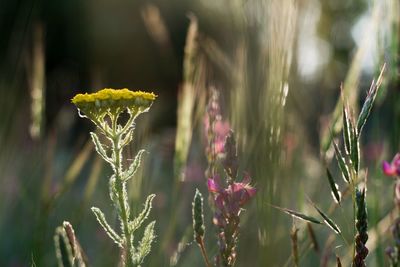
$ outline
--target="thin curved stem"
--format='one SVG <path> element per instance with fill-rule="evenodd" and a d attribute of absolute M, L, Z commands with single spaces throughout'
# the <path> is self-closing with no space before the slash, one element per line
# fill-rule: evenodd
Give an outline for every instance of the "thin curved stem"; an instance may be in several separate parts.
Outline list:
<path fill-rule="evenodd" d="M 203 238 L 199 237 L 198 239 L 197 237 L 197 242 L 199 246 L 204 260 L 206 265 L 206 267 L 211 267 L 212 265 L 210 263 L 205 249 L 204 240 Z"/>

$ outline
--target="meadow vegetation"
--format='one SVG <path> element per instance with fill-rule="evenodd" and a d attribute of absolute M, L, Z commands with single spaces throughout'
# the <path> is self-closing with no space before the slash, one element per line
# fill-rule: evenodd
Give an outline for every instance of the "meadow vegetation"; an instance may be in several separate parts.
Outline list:
<path fill-rule="evenodd" d="M 3 39 L 0 43 L 0 169 L 0 266 L 228 266 L 355 266 L 400 266 L 400 5 L 398 0 L 316 1 L 241 0 L 149 1 L 22 1 L 5 1 L 0 22 Z"/>

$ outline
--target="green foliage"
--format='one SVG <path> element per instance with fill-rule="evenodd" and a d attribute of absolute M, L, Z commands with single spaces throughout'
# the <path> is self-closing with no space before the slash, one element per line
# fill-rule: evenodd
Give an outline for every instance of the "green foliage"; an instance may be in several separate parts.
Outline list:
<path fill-rule="evenodd" d="M 383 74 L 385 69 L 385 65 L 381 68 L 381 72 L 376 82 L 372 80 L 372 83 L 365 100 L 358 118 L 357 123 L 357 132 L 360 134 L 369 116 L 373 106 L 378 90 L 382 82 Z"/>
<path fill-rule="evenodd" d="M 130 222 L 129 223 L 129 229 L 131 233 L 134 233 L 142 224 L 148 217 L 150 213 L 152 206 L 152 202 L 155 196 L 155 194 L 152 194 L 148 196 L 144 205 L 144 207 L 140 214 L 138 214 L 134 220 Z"/>
<path fill-rule="evenodd" d="M 292 216 L 302 220 L 317 224 L 322 224 L 322 222 L 315 218 L 311 216 L 307 215 L 304 214 L 296 211 L 285 208 L 278 207 L 274 206 L 276 208 Z"/>
<path fill-rule="evenodd" d="M 383 66 L 377 82 L 373 81 L 356 124 L 354 119 L 350 114 L 347 104 L 347 99 L 342 95 L 343 106 L 342 108 L 343 142 L 346 153 L 342 153 L 337 143 L 334 139 L 334 135 L 331 133 L 331 140 L 333 144 L 334 152 L 343 179 L 347 183 L 352 194 L 353 214 L 354 229 L 353 233 L 354 241 L 354 247 L 352 256 L 353 266 L 360 267 L 365 265 L 365 259 L 368 253 L 368 250 L 365 245 L 368 238 L 367 229 L 368 222 L 365 196 L 365 189 L 361 191 L 358 189 L 360 162 L 360 135 L 369 115 L 374 103 L 377 92 L 382 81 L 382 77 L 385 66 Z M 326 213 L 319 208 L 315 203 L 311 202 L 316 210 L 324 220 L 324 223 L 347 242 L 343 236 L 340 228 L 336 222 L 331 218 L 330 214 Z M 334 201 L 340 205 L 341 203 L 341 194 L 329 169 L 330 168 L 326 168 L 327 177 Z M 289 210 L 280 208 L 281 210 L 298 218 L 312 222 L 314 218 L 310 218 L 303 214 Z M 340 260 L 336 264 L 341 265 Z"/>
<path fill-rule="evenodd" d="M 150 252 L 152 243 L 156 237 L 154 231 L 155 221 L 153 221 L 146 226 L 142 240 L 141 240 L 133 257 L 134 257 L 134 263 L 138 265 L 139 266 L 143 263 L 144 259 Z"/>
<path fill-rule="evenodd" d="M 99 138 L 96 133 L 92 132 L 90 132 L 91 137 L 93 142 L 95 146 L 96 151 L 104 160 L 112 165 L 112 159 L 107 156 L 107 153 L 100 141 Z"/>
<path fill-rule="evenodd" d="M 107 234 L 118 246 L 123 247 L 122 239 L 112 228 L 108 223 L 106 220 L 104 213 L 98 208 L 94 207 L 91 208 L 92 211 L 95 215 L 97 220 L 103 228 L 104 230 Z"/>
<path fill-rule="evenodd" d="M 351 132 L 351 138 L 352 142 L 351 149 L 350 158 L 351 162 L 351 166 L 356 174 L 358 174 L 360 166 L 360 151 L 359 138 L 359 134 L 356 127 L 353 127 L 353 129 Z"/>
<path fill-rule="evenodd" d="M 146 152 L 143 148 L 142 150 L 139 151 L 135 157 L 134 161 L 133 162 L 129 167 L 128 170 L 125 171 L 123 175 L 123 180 L 126 181 L 134 176 L 140 166 L 141 162 L 142 155 Z"/>
<path fill-rule="evenodd" d="M 127 83 L 131 86 L 155 85 L 163 98 L 152 111 L 153 127 L 141 127 L 147 118 L 137 122 L 139 128 L 122 136 L 120 145 L 127 148 L 123 162 L 124 171 L 128 170 L 140 143 L 150 145 L 146 147 L 153 159 L 143 164 L 126 184 L 128 195 L 123 201 L 131 206 L 130 228 L 149 192 L 162 192 L 157 203 L 157 243 L 152 243 L 152 252 L 142 264 L 148 266 L 168 266 L 168 259 L 174 250 L 180 251 L 176 266 L 202 266 L 200 255 L 194 246 L 188 244 L 193 231 L 189 216 L 194 188 L 205 189 L 200 168 L 206 164 L 203 154 L 201 126 L 206 87 L 215 86 L 221 89 L 222 115 L 228 118 L 238 134 L 238 150 L 242 155 L 239 168 L 250 170 L 259 189 L 255 204 L 246 208 L 240 234 L 238 266 L 291 266 L 282 264 L 290 255 L 288 230 L 293 219 L 278 214 L 265 202 L 291 207 L 322 220 L 314 210 L 304 207 L 303 188 L 340 227 L 348 241 L 352 236 L 352 185 L 341 180 L 342 172 L 330 156 L 334 148 L 331 140 L 322 150 L 327 152 L 327 165 L 342 194 L 341 207 L 333 202 L 330 194 L 335 188 L 325 172 L 325 164 L 316 163 L 319 149 L 326 143 L 317 137 L 317 122 L 321 122 L 322 130 L 327 123 L 329 109 L 335 105 L 337 92 L 334 88 L 346 77 L 343 102 L 339 100 L 326 135 L 336 141 L 351 177 L 362 181 L 366 168 L 370 176 L 368 196 L 369 226 L 371 232 L 369 266 L 384 266 L 384 243 L 394 244 L 387 226 L 395 214 L 388 211 L 393 207 L 391 181 L 382 177 L 378 161 L 399 149 L 399 58 L 399 0 L 377 1 L 313 1 L 251 1 L 235 0 L 225 2 L 206 0 L 183 2 L 173 1 L 167 5 L 161 1 L 141 2 L 129 1 L 64 1 L 56 3 L 45 1 L 31 10 L 31 1 L 8 1 L 4 6 L 4 41 L 1 50 L 2 58 L 0 140 L 1 145 L 0 164 L 1 174 L 0 229 L 3 237 L 0 249 L 0 266 L 27 266 L 31 260 L 38 266 L 57 266 L 53 248 L 53 226 L 59 223 L 60 218 L 68 218 L 77 223 L 81 240 L 89 248 L 93 266 L 121 266 L 121 256 L 104 252 L 119 249 L 104 235 L 95 235 L 100 228 L 98 222 L 87 209 L 94 205 L 100 208 L 116 234 L 122 235 L 117 215 L 120 211 L 116 175 L 110 175 L 109 161 L 112 157 L 112 148 L 102 130 L 94 130 L 100 146 L 93 146 L 90 140 L 84 144 L 87 126 L 84 121 L 72 117 L 70 106 L 65 96 L 72 95 L 77 86 Z M 352 249 L 334 240 L 332 245 L 323 243 L 334 235 L 317 227 L 321 250 L 316 252 L 309 250 L 309 237 L 303 233 L 304 223 L 296 220 L 299 225 L 299 266 L 319 266 L 322 255 L 327 255 L 325 265 L 334 266 L 334 254 L 339 255 L 344 267 L 350 265 Z M 385 80 L 386 85 L 378 91 L 375 102 L 361 131 L 357 131 L 358 113 L 363 107 L 365 92 L 356 87 L 367 84 L 371 69 L 363 68 L 366 56 L 375 58 L 374 62 L 386 61 L 390 78 Z M 185 65 L 181 65 L 187 10 L 191 10 L 190 20 L 198 19 L 200 33 L 194 39 L 196 54 L 185 51 Z M 151 214 L 135 233 L 135 246 L 141 240 L 144 228 L 153 219 Z M 29 123 L 40 127 L 40 139 L 28 138 Z M 42 24 L 42 43 L 34 43 L 36 24 Z M 308 58 L 311 64 L 306 66 L 299 59 L 311 50 L 320 56 Z M 36 48 L 41 46 L 41 67 L 37 68 Z M 38 102 L 43 108 L 41 114 L 34 112 Z M 176 125 L 175 149 L 173 153 L 173 129 Z M 317 66 L 315 72 L 303 75 L 303 70 L 312 69 Z M 376 49 L 365 48 L 378 41 Z M 212 224 L 211 219 L 206 216 L 205 225 Z M 90 186 L 92 194 L 83 194 Z M 210 247 L 209 253 L 215 253 L 216 247 Z M 177 244 L 185 232 L 186 239 Z M 341 114 L 348 120 L 342 123 Z M 94 147 L 101 156 L 94 155 Z M 293 5 L 294 12 L 287 11 Z M 343 140 L 340 132 L 343 124 Z M 172 155 L 176 158 L 175 168 Z"/>
<path fill-rule="evenodd" d="M 316 209 L 319 214 L 323 217 L 325 224 L 335 232 L 335 233 L 340 235 L 341 233 L 341 231 L 337 224 L 325 213 L 319 208 L 318 207 L 317 205 L 313 203 L 314 208 Z"/>
<path fill-rule="evenodd" d="M 350 178 L 350 174 L 349 169 L 345 161 L 345 159 L 339 149 L 338 146 L 334 140 L 332 142 L 334 146 L 335 151 L 335 155 L 339 165 L 339 167 L 341 171 L 343 179 L 348 183 L 350 183 L 351 179 Z"/>
<path fill-rule="evenodd" d="M 328 181 L 330 185 L 332 194 L 334 199 L 336 203 L 340 204 L 341 198 L 341 194 L 338 188 L 338 185 L 336 184 L 332 175 L 328 168 L 326 169 Z"/>
<path fill-rule="evenodd" d="M 347 105 L 347 104 L 343 99 L 344 104 L 343 105 L 343 137 L 345 148 L 346 154 L 349 155 L 350 155 L 352 148 L 352 139 L 353 141 L 352 135 L 353 131 L 352 130 L 353 128 L 349 112 Z"/>

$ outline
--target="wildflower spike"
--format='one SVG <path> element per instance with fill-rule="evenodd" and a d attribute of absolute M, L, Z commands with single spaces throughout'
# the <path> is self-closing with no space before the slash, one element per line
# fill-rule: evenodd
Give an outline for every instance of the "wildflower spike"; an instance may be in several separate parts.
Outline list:
<path fill-rule="evenodd" d="M 353 260 L 353 267 L 366 267 L 365 261 L 365 257 L 366 258 L 369 252 L 368 248 L 366 247 L 366 243 L 368 239 L 368 235 L 367 230 L 368 229 L 367 210 L 365 198 L 366 198 L 366 191 L 364 187 L 362 190 L 356 188 L 356 196 L 357 212 L 356 217 L 357 219 L 356 224 L 357 234 L 355 238 L 355 242 L 356 254 Z"/>
<path fill-rule="evenodd" d="M 197 243 L 197 240 L 203 238 L 205 233 L 204 219 L 203 210 L 203 199 L 202 195 L 198 189 L 196 189 L 195 195 L 192 204 L 193 227 L 194 231 L 194 238 Z"/>
<path fill-rule="evenodd" d="M 238 167 L 238 161 L 237 154 L 236 143 L 233 132 L 231 129 L 229 133 L 226 137 L 224 146 L 225 154 L 225 158 L 223 162 L 223 166 L 227 174 L 230 178 L 232 181 L 237 177 Z"/>

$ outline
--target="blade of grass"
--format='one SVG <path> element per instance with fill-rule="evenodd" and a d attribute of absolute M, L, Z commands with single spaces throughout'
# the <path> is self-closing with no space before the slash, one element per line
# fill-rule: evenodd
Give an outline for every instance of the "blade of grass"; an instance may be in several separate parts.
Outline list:
<path fill-rule="evenodd" d="M 313 206 L 317 211 L 323 218 L 326 225 L 333 230 L 336 234 L 341 235 L 341 231 L 337 224 L 326 214 L 320 209 L 318 207 L 315 203 L 311 202 L 311 203 Z"/>
<path fill-rule="evenodd" d="M 332 175 L 328 168 L 326 168 L 327 177 L 329 182 L 329 184 L 331 188 L 331 192 L 334 199 L 336 203 L 341 204 L 341 194 L 339 190 L 338 185 L 336 184 Z"/>
<path fill-rule="evenodd" d="M 349 112 L 347 101 L 344 98 L 343 93 L 343 89 L 341 85 L 342 98 L 343 104 L 343 137 L 345 146 L 345 150 L 347 155 L 350 155 L 351 149 L 351 144 L 352 146 L 351 139 L 351 118 Z"/>
<path fill-rule="evenodd" d="M 373 80 L 362 108 L 357 121 L 357 132 L 360 134 L 368 118 L 371 111 L 378 91 L 382 82 L 383 78 L 383 74 L 387 65 L 384 64 L 381 69 L 380 73 L 376 82 Z"/>
<path fill-rule="evenodd" d="M 352 125 L 351 130 L 351 137 L 352 143 L 351 147 L 352 147 L 351 151 L 350 156 L 351 163 L 355 173 L 357 174 L 359 170 L 360 162 L 360 155 L 359 138 L 359 134 L 356 127 Z"/>
<path fill-rule="evenodd" d="M 285 208 L 280 207 L 272 205 L 271 206 L 288 214 L 301 220 L 310 222 L 316 224 L 322 224 L 322 222 L 315 218 L 296 211 Z"/>
<path fill-rule="evenodd" d="M 339 167 L 341 171 L 343 179 L 348 183 L 350 183 L 350 173 L 344 158 L 341 153 L 339 148 L 336 142 L 333 140 L 332 142 L 334 146 L 335 154 L 336 158 L 338 162 Z"/>

